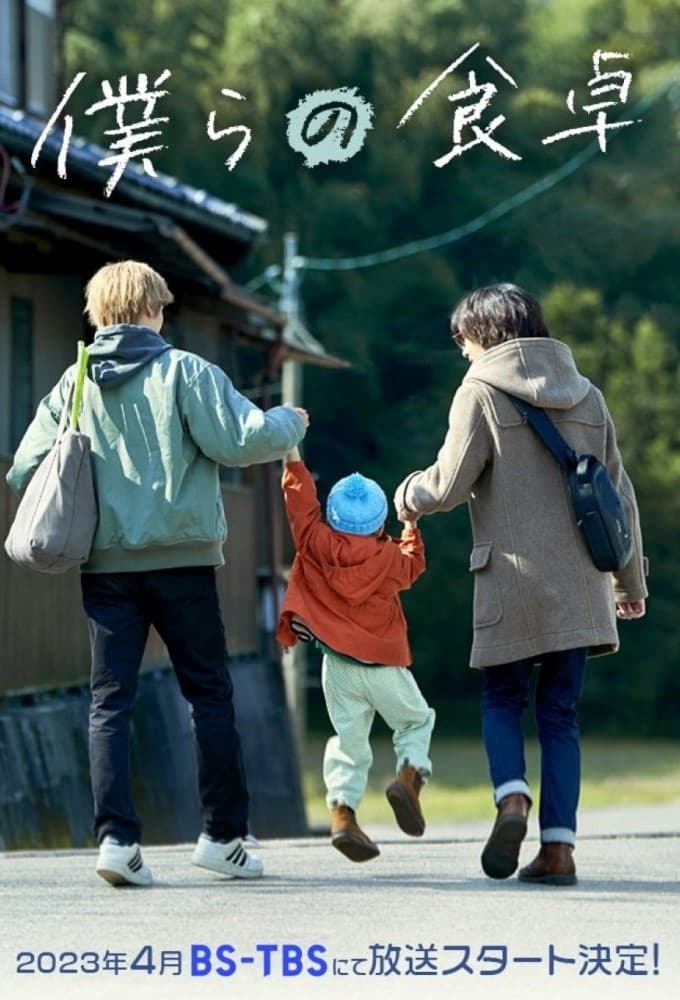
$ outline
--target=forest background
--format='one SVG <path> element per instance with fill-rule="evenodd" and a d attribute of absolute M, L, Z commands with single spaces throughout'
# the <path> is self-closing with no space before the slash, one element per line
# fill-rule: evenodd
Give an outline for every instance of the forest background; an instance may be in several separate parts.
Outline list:
<path fill-rule="evenodd" d="M 450 400 L 467 367 L 448 335 L 448 314 L 460 296 L 475 286 L 513 280 L 541 299 L 552 334 L 572 346 L 580 369 L 603 389 L 615 419 L 624 460 L 637 490 L 651 572 L 647 618 L 621 626 L 622 652 L 591 662 L 580 715 L 585 733 L 650 737 L 680 736 L 680 365 L 680 0 L 303 0 L 72 0 L 61 0 L 62 93 L 78 71 L 88 76 L 69 104 L 78 132 L 105 146 L 101 117 L 81 113 L 101 95 L 100 82 L 145 73 L 151 81 L 170 68 L 169 93 L 154 113 L 170 116 L 154 166 L 268 219 L 270 236 L 236 279 L 245 283 L 280 261 L 283 233 L 297 232 L 301 254 L 309 258 L 353 258 L 455 229 L 514 199 L 516 204 L 463 238 L 386 263 L 342 269 L 303 268 L 300 287 L 305 323 L 327 350 L 352 362 L 349 371 L 304 370 L 304 402 L 312 417 L 305 458 L 318 476 L 322 497 L 337 478 L 357 469 L 379 480 L 389 495 L 407 472 L 430 464 L 443 438 Z M 428 572 L 405 597 L 417 676 L 428 699 L 439 709 L 438 733 L 455 736 L 477 730 L 479 675 L 468 669 L 472 588 L 467 568 L 471 541 L 466 510 L 421 521 L 429 557 Z M 360 152 L 348 162 L 308 167 L 286 141 L 286 116 L 308 92 L 352 86 L 374 107 L 373 125 Z M 450 151 L 453 107 L 447 96 L 466 88 L 470 71 L 498 88 L 481 124 L 506 116 L 492 137 L 522 158 L 513 162 L 480 143 L 439 169 L 433 161 Z M 611 110 L 610 120 L 633 119 L 633 124 L 608 131 L 604 154 L 593 131 L 543 145 L 543 137 L 596 121 L 579 109 L 595 100 L 588 89 L 596 50 L 630 54 L 605 69 L 630 69 L 632 81 L 627 103 Z M 205 124 L 214 110 L 217 130 L 240 124 L 252 128 L 252 141 L 232 172 L 224 164 L 242 136 L 210 141 Z M 427 98 L 402 129 L 396 124 L 424 89 L 476 42 L 480 47 Z M 571 88 L 577 96 L 576 118 L 564 103 Z M 221 95 L 223 87 L 242 93 L 245 102 Z M 493 68 L 488 56 L 516 82 L 514 87 Z M 260 289 L 277 296 L 277 280 Z"/>

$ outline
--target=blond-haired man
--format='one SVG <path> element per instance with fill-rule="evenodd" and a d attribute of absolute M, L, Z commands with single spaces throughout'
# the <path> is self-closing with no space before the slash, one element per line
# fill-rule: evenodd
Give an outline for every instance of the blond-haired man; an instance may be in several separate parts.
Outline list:
<path fill-rule="evenodd" d="M 95 328 L 79 426 L 91 439 L 93 472 L 98 499 L 99 522 L 90 557 L 82 572 L 83 603 L 88 619 L 92 656 L 89 750 L 95 811 L 94 830 L 100 847 L 96 872 L 113 885 L 151 885 L 151 874 L 140 852 L 141 823 L 133 808 L 129 762 L 130 726 L 138 673 L 150 625 L 154 625 L 167 646 L 181 689 L 192 707 L 204 830 L 193 853 L 192 863 L 229 876 L 251 878 L 262 875 L 262 863 L 245 849 L 240 839 L 247 833 L 248 797 L 234 715 L 223 627 L 215 586 L 214 568 L 222 564 L 226 525 L 219 484 L 218 465 L 243 466 L 279 459 L 303 438 L 309 421 L 305 410 L 282 406 L 264 412 L 238 393 L 225 373 L 197 355 L 172 348 L 160 335 L 164 307 L 174 300 L 164 279 L 145 263 L 126 261 L 101 267 L 86 286 L 86 313 Z M 75 370 L 70 367 L 42 402 L 17 451 L 6 481 L 20 494 L 54 441 Z"/>

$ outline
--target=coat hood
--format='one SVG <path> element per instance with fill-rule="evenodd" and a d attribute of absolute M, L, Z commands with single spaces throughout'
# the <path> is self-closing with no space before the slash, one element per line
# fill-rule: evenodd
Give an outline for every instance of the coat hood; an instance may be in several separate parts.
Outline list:
<path fill-rule="evenodd" d="M 149 327 L 129 324 L 118 324 L 98 329 L 93 342 L 88 348 L 90 359 L 90 377 L 102 388 L 117 386 L 129 379 L 158 355 L 170 349 L 170 345 L 157 333 Z"/>
<path fill-rule="evenodd" d="M 571 350 L 566 344 L 552 338 L 520 338 L 503 343 L 486 351 L 472 363 L 463 381 L 479 381 L 516 396 L 538 407 L 557 409 L 569 409 L 584 399 L 591 387 L 590 381 L 578 372 Z"/>
<path fill-rule="evenodd" d="M 327 583 L 347 604 L 356 606 L 364 603 L 379 589 L 392 567 L 392 552 L 393 540 L 385 534 L 379 537 L 349 535 L 335 531 L 329 526 L 331 546 L 331 551 L 327 555 L 322 568 Z"/>

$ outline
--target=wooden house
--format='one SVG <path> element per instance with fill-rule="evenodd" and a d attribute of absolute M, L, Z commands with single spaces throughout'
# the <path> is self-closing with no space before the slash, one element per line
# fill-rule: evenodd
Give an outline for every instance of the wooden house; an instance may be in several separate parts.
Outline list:
<path fill-rule="evenodd" d="M 283 360 L 341 366 L 311 338 L 300 339 L 277 310 L 233 282 L 230 273 L 266 235 L 265 220 L 169 176 L 151 176 L 131 162 L 109 199 L 102 194 L 108 172 L 98 164 L 106 151 L 74 136 L 68 146 L 67 179 L 58 177 L 58 161 L 65 137 L 59 126 L 51 130 L 33 167 L 30 159 L 57 101 L 49 57 L 54 41 L 54 0 L 0 0 L 0 253 L 0 534 L 5 537 L 16 505 L 3 480 L 15 448 L 41 399 L 75 357 L 76 341 L 92 337 L 82 314 L 84 284 L 99 266 L 114 259 L 142 259 L 163 274 L 175 296 L 163 333 L 174 346 L 193 351 L 224 367 L 240 390 L 265 407 L 279 400 L 277 382 Z M 87 843 L 90 819 L 85 750 L 89 651 L 77 572 L 51 579 L 17 568 L 3 553 L 0 557 L 0 847 Z M 218 575 L 253 808 L 254 831 L 268 836 L 302 833 L 305 821 L 294 743 L 279 663 L 262 631 L 261 584 L 276 578 L 282 559 L 283 524 L 276 469 L 269 467 L 224 471 L 223 490 L 229 529 L 226 565 Z M 146 821 L 147 839 L 175 840 L 193 836 L 198 829 L 190 725 L 160 640 L 152 635 L 144 662 L 134 746 L 140 810 Z"/>

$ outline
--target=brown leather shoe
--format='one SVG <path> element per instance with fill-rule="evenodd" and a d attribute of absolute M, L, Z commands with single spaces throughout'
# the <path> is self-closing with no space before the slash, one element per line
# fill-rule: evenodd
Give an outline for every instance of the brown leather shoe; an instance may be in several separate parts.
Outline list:
<path fill-rule="evenodd" d="M 412 836 L 422 836 L 425 830 L 425 821 L 419 801 L 419 794 L 424 782 L 420 773 L 414 766 L 410 765 L 407 758 L 397 773 L 395 780 L 388 787 L 385 794 L 393 810 L 397 823 L 402 831 Z"/>
<path fill-rule="evenodd" d="M 486 875 L 495 879 L 503 879 L 512 875 L 517 868 L 520 848 L 527 831 L 527 820 L 531 802 L 523 793 L 513 793 L 504 797 L 499 804 L 495 823 L 481 856 L 481 865 Z"/>
<path fill-rule="evenodd" d="M 542 843 L 539 852 L 535 859 L 527 866 L 521 869 L 518 875 L 519 880 L 532 883 L 552 885 L 574 885 L 577 881 L 575 864 L 573 858 L 573 847 L 569 844 L 556 842 Z"/>
<path fill-rule="evenodd" d="M 378 856 L 380 852 L 378 847 L 361 829 L 357 824 L 354 810 L 347 805 L 339 804 L 331 806 L 331 842 L 333 846 L 351 860 L 355 862 L 367 861 Z"/>

